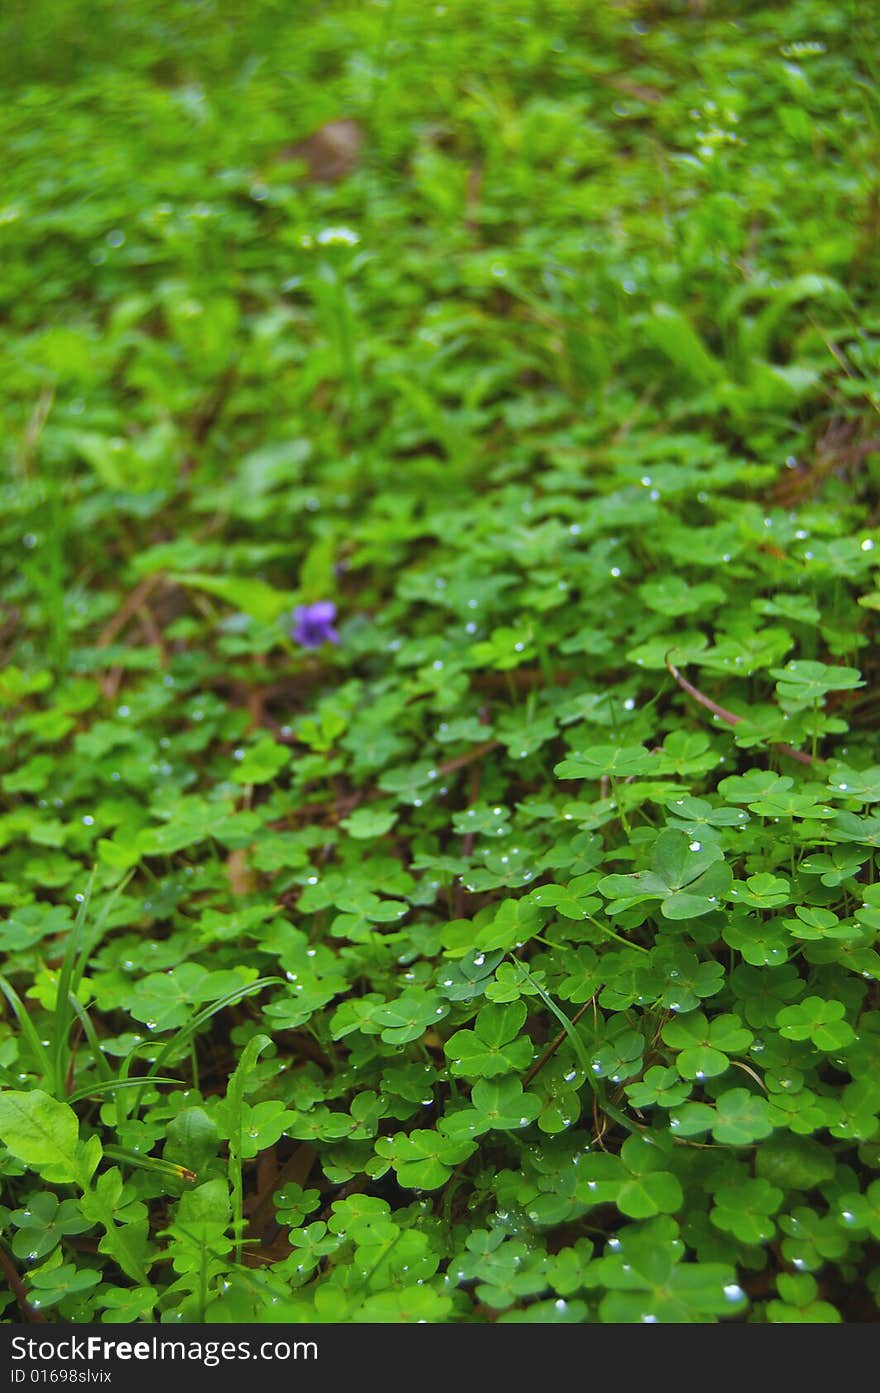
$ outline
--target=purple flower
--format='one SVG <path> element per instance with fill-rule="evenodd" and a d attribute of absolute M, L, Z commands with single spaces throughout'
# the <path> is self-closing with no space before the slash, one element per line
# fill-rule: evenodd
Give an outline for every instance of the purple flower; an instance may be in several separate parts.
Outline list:
<path fill-rule="evenodd" d="M 339 636 L 333 625 L 336 615 L 336 605 L 330 601 L 318 601 L 311 604 L 297 607 L 293 613 L 294 626 L 291 632 L 293 639 L 304 647 L 310 649 L 318 649 L 326 640 L 338 644 Z"/>

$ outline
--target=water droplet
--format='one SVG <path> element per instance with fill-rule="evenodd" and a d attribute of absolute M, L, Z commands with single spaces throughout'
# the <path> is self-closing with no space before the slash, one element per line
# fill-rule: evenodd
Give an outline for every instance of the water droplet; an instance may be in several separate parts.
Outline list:
<path fill-rule="evenodd" d="M 689 844 L 689 850 L 696 852 L 702 849 L 702 845 L 699 841 L 695 840 Z"/>

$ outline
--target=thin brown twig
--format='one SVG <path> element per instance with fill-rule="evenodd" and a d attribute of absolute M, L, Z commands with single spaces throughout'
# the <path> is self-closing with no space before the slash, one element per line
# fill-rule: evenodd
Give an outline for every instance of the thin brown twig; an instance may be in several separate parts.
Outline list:
<path fill-rule="evenodd" d="M 122 631 L 130 620 L 141 608 L 155 589 L 165 580 L 164 573 L 154 572 L 144 578 L 129 594 L 119 609 L 103 628 L 95 646 L 102 648 L 109 646 Z"/>
<path fill-rule="evenodd" d="M 482 758 L 488 753 L 499 747 L 501 742 L 497 740 L 491 740 L 472 748 L 464 753 L 437 766 L 437 774 L 440 775 L 452 772 Z"/>
<path fill-rule="evenodd" d="M 736 715 L 712 700 L 687 680 L 670 660 L 667 654 L 665 661 L 666 668 L 680 687 L 702 706 L 733 727 L 745 719 Z M 810 766 L 816 763 L 825 763 L 821 760 L 782 742 L 774 742 L 773 748 L 799 762 Z"/>
<path fill-rule="evenodd" d="M 169 665 L 168 649 L 162 633 L 146 601 L 137 609 L 137 615 L 143 625 L 144 631 L 151 644 L 158 649 L 160 667 L 165 671 Z"/>
<path fill-rule="evenodd" d="M 46 1323 L 45 1317 L 31 1306 L 28 1301 L 25 1289 L 17 1270 L 2 1245 L 0 1245 L 0 1267 L 3 1271 L 25 1321 L 32 1323 Z"/>
<path fill-rule="evenodd" d="M 537 1060 L 533 1063 L 523 1076 L 522 1083 L 524 1088 L 528 1086 L 548 1061 L 556 1052 L 568 1037 L 568 1031 L 564 1029 L 551 1040 Z M 596 993 L 571 1017 L 571 1026 L 575 1025 L 595 1001 Z"/>

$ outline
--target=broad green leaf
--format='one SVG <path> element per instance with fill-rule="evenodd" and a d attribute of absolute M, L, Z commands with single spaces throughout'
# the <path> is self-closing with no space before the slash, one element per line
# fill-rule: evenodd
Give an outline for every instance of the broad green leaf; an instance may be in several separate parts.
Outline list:
<path fill-rule="evenodd" d="M 26 1091 L 8 1090 L 0 1094 L 0 1138 L 12 1154 L 51 1183 L 75 1183 L 84 1188 L 90 1172 L 79 1145 L 79 1124 L 75 1113 L 69 1105 L 40 1090 Z"/>
<path fill-rule="evenodd" d="M 197 572 L 175 574 L 170 578 L 180 585 L 193 588 L 214 596 L 229 606 L 248 615 L 260 624 L 275 624 L 286 612 L 291 611 L 298 597 L 298 592 L 279 591 L 262 581 L 246 577 L 214 576 Z"/>

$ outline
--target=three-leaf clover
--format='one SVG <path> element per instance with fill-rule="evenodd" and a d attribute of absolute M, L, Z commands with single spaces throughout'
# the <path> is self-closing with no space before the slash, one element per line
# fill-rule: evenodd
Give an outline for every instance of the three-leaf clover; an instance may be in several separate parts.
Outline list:
<path fill-rule="evenodd" d="M 864 686 L 859 670 L 842 666 L 832 666 L 818 661 L 800 659 L 791 661 L 782 668 L 769 668 L 770 675 L 777 679 L 776 687 L 781 702 L 793 708 L 815 704 L 830 691 L 844 691 Z"/>
<path fill-rule="evenodd" d="M 702 1011 L 694 1011 L 667 1023 L 662 1032 L 662 1039 L 666 1044 L 679 1051 L 676 1057 L 676 1067 L 684 1079 L 700 1080 L 722 1074 L 729 1068 L 729 1055 L 747 1049 L 754 1036 L 735 1014 L 725 1014 L 715 1017 L 710 1023 Z"/>
<path fill-rule="evenodd" d="M 400 1185 L 411 1189 L 430 1190 L 441 1187 L 452 1173 L 453 1169 L 473 1153 L 477 1144 L 467 1138 L 450 1138 L 435 1130 L 417 1129 L 408 1134 L 398 1133 L 391 1137 L 379 1137 L 375 1144 L 376 1155 L 391 1161 Z"/>
<path fill-rule="evenodd" d="M 771 1217 L 779 1208 L 784 1196 L 784 1192 L 764 1179 L 743 1179 L 734 1184 L 717 1186 L 713 1196 L 713 1207 L 710 1213 L 711 1222 L 718 1228 L 733 1235 L 742 1242 L 748 1244 L 760 1244 L 769 1241 L 775 1233 L 775 1226 Z"/>
<path fill-rule="evenodd" d="M 598 888 L 601 894 L 624 905 L 655 898 L 661 900 L 661 912 L 667 919 L 680 920 L 695 918 L 712 911 L 728 891 L 733 874 L 725 861 L 722 848 L 714 841 L 704 843 L 673 828 L 667 828 L 658 836 L 651 855 L 650 869 L 625 875 L 615 874 L 606 877 L 599 882 Z"/>
<path fill-rule="evenodd" d="M 578 1199 L 588 1204 L 612 1202 L 628 1217 L 642 1219 L 663 1213 L 675 1213 L 683 1205 L 683 1194 L 679 1180 L 669 1169 L 669 1157 L 655 1145 L 639 1136 L 630 1136 L 624 1143 L 618 1156 L 596 1153 L 585 1155 L 579 1163 L 575 1193 Z"/>
<path fill-rule="evenodd" d="M 776 1023 L 782 1036 L 794 1040 L 810 1040 L 818 1049 L 828 1052 L 844 1048 L 855 1040 L 855 1032 L 845 1019 L 846 1007 L 842 1002 L 811 995 L 795 1005 L 784 1008 L 777 1013 Z"/>
<path fill-rule="evenodd" d="M 419 1039 L 448 1013 L 450 1006 L 435 993 L 409 991 L 378 1009 L 373 1018 L 381 1028 L 381 1039 L 389 1044 L 402 1045 Z"/>
<path fill-rule="evenodd" d="M 473 1030 L 466 1029 L 455 1032 L 446 1043 L 445 1050 L 452 1074 L 469 1078 L 493 1078 L 504 1074 L 523 1071 L 531 1062 L 533 1050 L 531 1039 L 521 1034 L 527 1015 L 527 1007 L 523 1001 L 507 1004 L 486 1004 L 479 1012 Z"/>
<path fill-rule="evenodd" d="M 604 776 L 623 778 L 647 774 L 656 768 L 655 758 L 643 746 L 597 745 L 571 754 L 553 769 L 558 779 L 583 779 L 595 781 Z"/>
<path fill-rule="evenodd" d="M 599 1308 L 601 1321 L 609 1323 L 686 1323 L 742 1313 L 747 1305 L 747 1298 L 737 1282 L 734 1269 L 726 1263 L 707 1262 L 683 1263 L 684 1245 L 677 1235 L 677 1226 L 670 1220 L 661 1217 L 642 1225 L 633 1225 L 607 1243 L 603 1256 L 589 1264 L 585 1274 L 585 1285 L 605 1289 Z"/>
<path fill-rule="evenodd" d="M 61 1241 L 64 1236 L 83 1233 L 92 1227 L 92 1222 L 83 1216 L 75 1199 L 66 1199 L 60 1202 L 55 1194 L 49 1191 L 41 1191 L 30 1196 L 24 1208 L 16 1209 L 10 1213 L 9 1220 L 18 1230 L 11 1244 L 13 1253 L 17 1258 L 33 1263 L 47 1256 Z"/>

